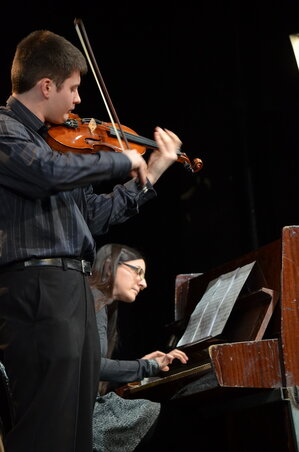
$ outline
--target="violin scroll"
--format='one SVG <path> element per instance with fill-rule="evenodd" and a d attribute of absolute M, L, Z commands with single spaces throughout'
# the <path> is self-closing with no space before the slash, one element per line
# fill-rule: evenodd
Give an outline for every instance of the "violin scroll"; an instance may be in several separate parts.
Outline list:
<path fill-rule="evenodd" d="M 189 171 L 193 173 L 197 172 L 201 170 L 203 166 L 203 163 L 201 159 L 199 158 L 194 158 L 192 163 L 185 153 L 179 152 L 178 153 L 178 161 L 182 163 L 187 171 Z"/>

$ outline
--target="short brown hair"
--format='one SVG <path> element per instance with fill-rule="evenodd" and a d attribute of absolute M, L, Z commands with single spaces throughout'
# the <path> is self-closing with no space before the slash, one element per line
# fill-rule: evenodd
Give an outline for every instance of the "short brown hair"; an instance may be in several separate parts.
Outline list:
<path fill-rule="evenodd" d="M 18 44 L 13 61 L 11 71 L 11 75 L 12 91 L 18 94 L 24 93 L 29 90 L 40 80 L 45 77 L 52 79 L 56 85 L 58 91 L 66 79 L 70 77 L 74 71 L 79 71 L 82 76 L 87 72 L 86 59 L 80 50 L 63 37 L 47 30 L 38 30 L 31 33 Z"/>

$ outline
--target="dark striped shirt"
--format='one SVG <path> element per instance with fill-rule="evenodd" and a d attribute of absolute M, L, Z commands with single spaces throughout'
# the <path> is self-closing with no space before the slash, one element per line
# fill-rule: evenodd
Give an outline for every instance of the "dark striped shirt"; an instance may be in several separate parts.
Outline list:
<path fill-rule="evenodd" d="M 93 262 L 95 250 L 94 238 L 108 231 L 109 226 L 123 222 L 138 212 L 140 206 L 156 195 L 149 181 L 147 185 L 148 190 L 141 190 L 133 179 L 123 185 L 116 185 L 112 193 L 98 195 L 93 192 L 92 184 L 114 179 L 123 179 L 128 176 L 131 166 L 129 159 L 123 153 L 102 151 L 95 154 L 61 153 L 52 150 L 41 135 L 45 125 L 21 103 L 11 96 L 6 107 L 0 107 L 0 265 L 6 264 L 35 257 L 79 257 Z"/>

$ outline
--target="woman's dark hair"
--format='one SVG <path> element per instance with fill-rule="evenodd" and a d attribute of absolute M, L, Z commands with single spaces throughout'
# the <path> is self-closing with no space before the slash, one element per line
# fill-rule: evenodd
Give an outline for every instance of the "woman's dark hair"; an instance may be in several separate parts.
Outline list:
<path fill-rule="evenodd" d="M 93 268 L 93 273 L 90 279 L 91 286 L 96 288 L 102 292 L 107 298 L 111 298 L 112 294 L 115 277 L 117 269 L 120 263 L 138 259 L 144 259 L 143 255 L 137 250 L 126 245 L 115 243 L 103 245 L 97 252 Z"/>
<path fill-rule="evenodd" d="M 11 74 L 12 92 L 21 94 L 31 89 L 37 82 L 43 78 L 49 78 L 55 82 L 58 91 L 60 89 L 64 81 L 72 75 L 74 71 L 79 71 L 82 76 L 87 73 L 87 65 L 85 57 L 80 50 L 63 37 L 47 30 L 38 30 L 31 33 L 26 37 L 21 40 L 17 46 L 11 69 Z"/>

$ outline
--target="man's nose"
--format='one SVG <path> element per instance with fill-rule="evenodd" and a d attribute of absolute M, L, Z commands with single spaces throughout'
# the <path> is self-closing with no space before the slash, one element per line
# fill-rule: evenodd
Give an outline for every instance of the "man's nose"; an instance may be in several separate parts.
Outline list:
<path fill-rule="evenodd" d="M 81 99 L 79 94 L 77 90 L 77 92 L 74 100 L 74 103 L 79 104 L 81 103 Z"/>

